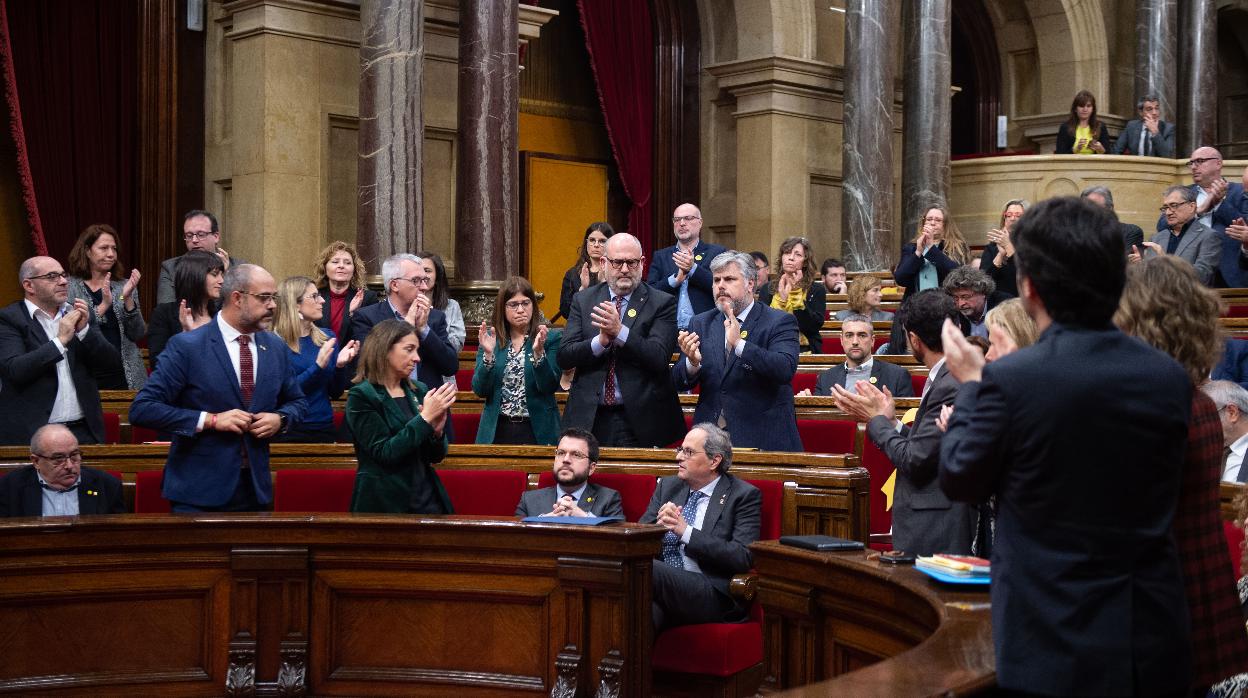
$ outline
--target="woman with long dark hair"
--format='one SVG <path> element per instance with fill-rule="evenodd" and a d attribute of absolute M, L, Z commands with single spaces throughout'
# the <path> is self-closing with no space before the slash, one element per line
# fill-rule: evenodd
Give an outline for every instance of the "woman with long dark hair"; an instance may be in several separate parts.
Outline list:
<path fill-rule="evenodd" d="M 576 263 L 565 273 L 561 287 L 559 306 L 559 316 L 565 319 L 569 316 L 572 298 L 576 293 L 592 285 L 606 280 L 606 267 L 605 256 L 606 242 L 615 232 L 607 222 L 594 222 L 587 227 Z"/>
<path fill-rule="evenodd" d="M 820 353 L 822 348 L 821 331 L 826 312 L 826 291 L 813 260 L 814 253 L 809 239 L 798 236 L 787 237 L 781 244 L 777 257 L 775 273 L 769 283 L 759 290 L 758 299 L 761 303 L 794 315 L 799 327 L 799 344 L 801 353 Z"/>
<path fill-rule="evenodd" d="M 177 300 L 157 305 L 153 311 L 148 334 L 149 357 L 154 370 L 159 357 L 170 337 L 182 331 L 189 331 L 205 324 L 215 318 L 221 302 L 220 292 L 224 273 L 222 260 L 217 255 L 200 250 L 192 250 L 183 255 L 177 263 L 174 275 L 175 296 Z"/>
<path fill-rule="evenodd" d="M 147 373 L 137 344 L 148 331 L 138 303 L 138 284 L 141 277 L 139 270 L 133 268 L 128 275 L 120 259 L 118 236 L 115 229 L 106 224 L 93 224 L 83 230 L 68 255 L 69 291 L 68 302 L 72 305 L 75 299 L 82 298 L 94 309 L 89 320 L 119 352 L 122 359 L 122 372 L 97 377 L 98 388 L 108 390 L 138 390 L 146 383 Z"/>
<path fill-rule="evenodd" d="M 1081 90 L 1075 96 L 1072 102 L 1069 119 L 1061 124 L 1056 137 L 1055 154 L 1104 154 L 1109 140 L 1107 128 L 1097 117 L 1096 100 L 1092 93 L 1086 90 Z"/>

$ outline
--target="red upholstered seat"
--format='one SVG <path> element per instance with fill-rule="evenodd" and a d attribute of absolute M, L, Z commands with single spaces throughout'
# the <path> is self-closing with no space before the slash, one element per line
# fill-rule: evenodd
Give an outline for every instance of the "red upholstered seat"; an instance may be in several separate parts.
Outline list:
<path fill-rule="evenodd" d="M 812 453 L 852 453 L 856 423 L 849 420 L 827 420 L 805 419 L 798 418 L 797 423 L 797 429 L 805 451 Z"/>
<path fill-rule="evenodd" d="M 472 380 L 475 369 L 473 368 L 461 368 L 456 373 L 456 384 L 458 390 L 467 391 L 472 390 Z"/>
<path fill-rule="evenodd" d="M 795 394 L 804 389 L 808 389 L 813 392 L 820 374 L 813 372 L 799 371 L 794 374 L 792 381 L 792 386 Z"/>
<path fill-rule="evenodd" d="M 331 513 L 344 513 L 349 511 L 356 470 L 350 469 L 323 469 L 319 470 L 277 470 L 274 490 L 274 511 L 281 512 Z"/>
<path fill-rule="evenodd" d="M 437 469 L 437 472 L 452 502 L 456 514 L 512 516 L 526 487 L 527 478 L 525 473 L 518 471 L 452 470 Z"/>
<path fill-rule="evenodd" d="M 333 411 L 333 421 L 334 427 L 336 431 L 341 429 L 343 424 L 345 420 L 345 412 L 339 411 Z"/>
<path fill-rule="evenodd" d="M 120 443 L 120 416 L 115 413 L 103 412 L 105 435 L 105 443 L 110 444 L 116 444 Z"/>
<path fill-rule="evenodd" d="M 663 632 L 655 641 L 651 652 L 653 670 L 680 673 L 704 674 L 719 677 L 728 677 L 761 663 L 763 650 L 761 604 L 754 602 L 752 606 L 752 618 L 746 622 L 703 624 L 676 627 Z"/>
<path fill-rule="evenodd" d="M 645 512 L 656 487 L 656 478 L 650 475 L 622 473 L 597 473 L 590 477 L 590 482 L 619 492 L 626 521 L 637 522 Z M 553 472 L 544 472 L 539 475 L 539 488 L 552 487 L 555 483 Z"/>
<path fill-rule="evenodd" d="M 163 470 L 136 472 L 135 489 L 135 513 L 167 513 L 171 512 L 170 502 L 161 496 L 161 489 L 163 477 Z"/>
<path fill-rule="evenodd" d="M 480 424 L 481 416 L 481 412 L 467 413 L 453 413 L 451 415 L 453 431 L 456 443 L 470 444 L 475 442 Z"/>
<path fill-rule="evenodd" d="M 771 540 L 780 538 L 782 526 L 781 513 L 784 489 L 783 481 L 775 480 L 745 480 L 759 489 L 762 495 L 762 508 L 760 516 L 760 540 Z"/>
<path fill-rule="evenodd" d="M 1230 305 L 1227 310 L 1224 316 L 1227 317 L 1237 318 L 1242 317 L 1248 317 L 1248 305 Z"/>
<path fill-rule="evenodd" d="M 1245 539 L 1245 531 L 1230 521 L 1224 521 L 1224 531 L 1227 542 L 1229 552 L 1233 565 L 1235 578 L 1238 579 L 1243 575 L 1242 563 L 1243 557 L 1243 547 Z"/>
<path fill-rule="evenodd" d="M 914 394 L 916 397 L 921 395 L 927 379 L 927 375 L 921 374 L 914 374 L 912 373 L 910 377 Z"/>
<path fill-rule="evenodd" d="M 863 447 L 862 465 L 870 472 L 870 534 L 885 534 L 891 530 L 891 511 L 886 509 L 887 501 L 885 496 L 881 489 L 895 469 L 892 463 L 868 438 Z"/>
<path fill-rule="evenodd" d="M 135 444 L 144 444 L 142 443 L 157 441 L 159 438 L 158 432 L 149 428 L 131 425 L 130 443 Z"/>

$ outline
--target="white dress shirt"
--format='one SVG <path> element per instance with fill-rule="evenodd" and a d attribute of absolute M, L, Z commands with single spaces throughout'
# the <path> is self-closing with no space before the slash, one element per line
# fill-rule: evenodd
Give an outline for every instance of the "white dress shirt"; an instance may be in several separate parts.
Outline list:
<path fill-rule="evenodd" d="M 737 317 L 739 325 L 744 324 L 745 320 L 755 304 L 753 300 L 747 306 Z M 742 337 L 735 346 L 733 351 L 738 358 L 742 355 L 746 340 Z M 700 370 L 700 366 L 694 369 L 686 356 L 686 373 L 691 376 L 696 374 Z M 725 351 L 727 351 L 727 338 L 725 338 Z"/>
<path fill-rule="evenodd" d="M 49 418 L 49 423 L 60 423 L 73 422 L 84 418 L 83 412 L 78 399 L 70 365 L 67 360 L 67 349 L 58 336 L 58 328 L 61 318 L 73 307 L 67 303 L 60 308 L 55 316 L 51 316 L 26 298 L 25 303 L 28 314 L 36 320 L 43 329 L 47 337 L 56 347 L 63 358 L 56 365 L 58 381 L 57 391 Z M 76 333 L 79 340 L 84 339 L 89 329 L 89 323 Z"/>
<path fill-rule="evenodd" d="M 685 570 L 702 573 L 700 567 L 696 561 L 686 555 L 686 545 L 690 542 L 693 529 L 701 530 L 709 503 L 720 477 L 716 477 L 715 479 L 697 491 L 704 495 L 696 505 L 695 521 L 687 523 L 685 530 L 681 537 L 681 544 L 680 549 Z"/>
<path fill-rule="evenodd" d="M 1230 445 L 1231 452 L 1227 459 L 1224 471 L 1222 475 L 1222 481 L 1227 482 L 1238 482 L 1239 473 L 1244 460 L 1245 454 L 1248 450 L 1248 434 L 1245 434 Z"/>
<path fill-rule="evenodd" d="M 222 335 L 235 375 L 236 380 L 241 389 L 240 346 L 237 340 L 243 333 L 236 329 L 225 320 L 222 314 L 218 313 L 215 320 Z M 261 352 L 256 345 L 254 333 L 247 333 L 250 340 L 249 348 L 252 354 L 253 382 L 258 374 L 260 357 Z M 208 415 L 207 411 L 201 412 L 197 431 L 202 431 Z"/>

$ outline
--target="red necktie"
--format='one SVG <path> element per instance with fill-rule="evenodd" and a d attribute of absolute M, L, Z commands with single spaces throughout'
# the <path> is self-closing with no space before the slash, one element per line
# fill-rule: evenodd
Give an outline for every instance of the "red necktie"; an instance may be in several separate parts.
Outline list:
<path fill-rule="evenodd" d="M 616 392 L 616 377 L 615 373 L 616 359 L 616 354 L 614 346 L 608 348 L 611 353 L 608 362 L 608 369 L 604 387 L 603 401 L 605 405 L 612 406 L 617 405 Z M 622 314 L 622 309 L 624 302 L 624 297 L 620 296 L 616 296 L 612 299 L 615 304 L 617 314 Z"/>
<path fill-rule="evenodd" d="M 254 372 L 253 355 L 249 346 L 251 337 L 242 333 L 238 338 L 239 347 L 240 385 L 244 408 L 249 408 L 254 388 Z"/>

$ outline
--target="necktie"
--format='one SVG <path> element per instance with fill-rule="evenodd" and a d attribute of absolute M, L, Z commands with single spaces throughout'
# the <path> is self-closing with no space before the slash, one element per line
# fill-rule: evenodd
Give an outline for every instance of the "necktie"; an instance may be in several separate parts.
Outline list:
<path fill-rule="evenodd" d="M 664 562 L 677 569 L 684 569 L 683 558 L 680 551 L 680 539 L 673 531 L 668 531 L 663 538 L 662 557 Z M 706 496 L 698 490 L 690 493 L 687 501 L 681 510 L 681 516 L 688 525 L 692 525 L 696 520 L 697 505 L 701 498 Z"/>
<path fill-rule="evenodd" d="M 243 407 L 250 407 L 251 400 L 254 389 L 254 371 L 253 356 L 249 346 L 251 338 L 247 334 L 243 334 L 238 337 L 240 359 L 239 363 L 240 369 L 240 385 L 243 401 Z"/>
<path fill-rule="evenodd" d="M 605 405 L 612 406 L 617 405 L 616 392 L 616 377 L 615 373 L 616 361 L 616 356 L 615 347 L 609 347 L 610 355 L 608 361 L 608 367 L 604 390 L 603 400 Z M 622 318 L 623 312 L 624 297 L 620 296 L 615 296 L 611 299 L 614 303 L 617 312 Z"/>

